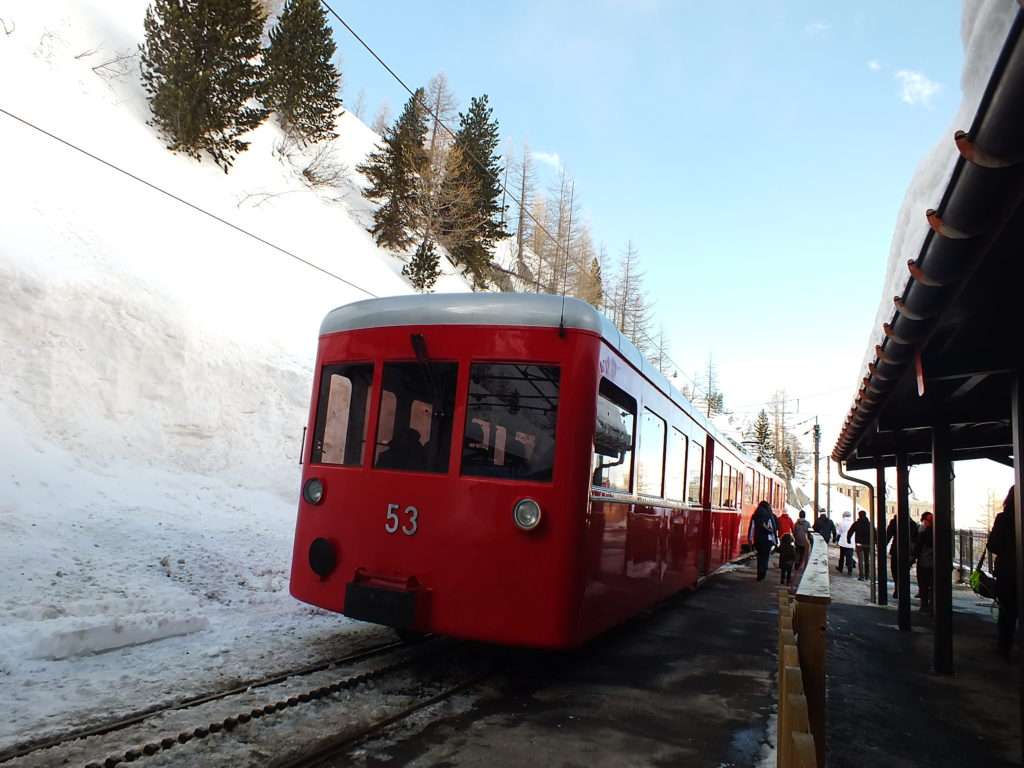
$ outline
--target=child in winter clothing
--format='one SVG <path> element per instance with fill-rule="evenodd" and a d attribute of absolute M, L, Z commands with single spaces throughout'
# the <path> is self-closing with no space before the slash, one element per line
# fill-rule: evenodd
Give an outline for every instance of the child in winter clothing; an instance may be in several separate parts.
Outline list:
<path fill-rule="evenodd" d="M 786 533 L 781 539 L 779 546 L 780 560 L 779 559 L 781 575 L 780 584 L 790 584 L 793 567 L 797 555 L 794 537 L 791 533 Z"/>

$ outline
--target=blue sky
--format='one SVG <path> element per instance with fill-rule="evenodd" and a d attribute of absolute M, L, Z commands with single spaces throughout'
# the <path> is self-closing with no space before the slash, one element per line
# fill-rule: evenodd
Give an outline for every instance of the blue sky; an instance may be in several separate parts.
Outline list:
<path fill-rule="evenodd" d="M 828 449 L 850 400 L 878 301 L 895 218 L 913 171 L 927 150 L 947 133 L 960 100 L 960 1 L 944 0 L 858 3 L 631 0 L 494 3 L 442 0 L 430 3 L 360 3 L 335 1 L 335 8 L 410 85 L 424 84 L 435 72 L 444 71 L 463 106 L 471 96 L 487 92 L 506 140 L 559 158 L 572 175 L 596 239 L 615 257 L 630 238 L 640 250 L 651 301 L 671 343 L 670 355 L 689 374 L 701 368 L 713 352 L 728 405 L 746 412 L 781 387 L 801 399 L 801 416 L 821 415 Z M 337 29 L 349 105 L 364 90 L 368 121 L 385 98 L 396 115 L 407 95 L 341 27 Z"/>

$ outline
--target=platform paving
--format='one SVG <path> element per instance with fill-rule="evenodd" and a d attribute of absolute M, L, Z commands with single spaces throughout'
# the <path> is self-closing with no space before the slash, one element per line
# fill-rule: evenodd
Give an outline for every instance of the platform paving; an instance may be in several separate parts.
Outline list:
<path fill-rule="evenodd" d="M 578 650 L 564 653 L 513 652 L 500 680 L 462 712 L 436 719 L 420 731 L 366 745 L 346 759 L 362 765 L 429 766 L 574 766 L 596 768 L 607 766 L 774 766 L 774 731 L 777 612 L 776 583 L 755 581 L 752 566 L 743 563 L 709 579 L 699 590 L 677 596 L 657 609 Z"/>
<path fill-rule="evenodd" d="M 832 583 L 833 600 L 829 614 L 827 670 L 829 767 L 834 768 L 941 766 L 997 768 L 1020 765 L 1019 718 L 1017 691 L 1018 660 L 1010 664 L 995 654 L 996 620 L 989 603 L 963 587 L 954 587 L 954 675 L 938 675 L 932 672 L 933 644 L 932 619 L 919 611 L 919 600 L 913 600 L 912 632 L 899 632 L 890 580 L 888 608 L 871 604 L 869 583 L 836 573 L 833 552 Z M 912 594 L 916 594 L 916 583 L 912 578 Z"/>

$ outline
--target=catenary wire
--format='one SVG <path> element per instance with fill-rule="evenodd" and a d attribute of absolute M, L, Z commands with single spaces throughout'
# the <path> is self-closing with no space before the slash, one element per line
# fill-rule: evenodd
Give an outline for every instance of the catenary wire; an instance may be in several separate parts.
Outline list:
<path fill-rule="evenodd" d="M 56 141 L 161 194 L 275 250 L 338 281 L 372 297 L 376 298 L 377 294 L 280 246 L 213 213 L 93 153 L 1 107 L 0 113 Z"/>

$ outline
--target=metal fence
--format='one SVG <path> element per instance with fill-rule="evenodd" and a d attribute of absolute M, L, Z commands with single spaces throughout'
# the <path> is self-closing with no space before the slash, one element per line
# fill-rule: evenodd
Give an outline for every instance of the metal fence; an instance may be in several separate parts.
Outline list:
<path fill-rule="evenodd" d="M 957 531 L 954 536 L 954 545 L 953 562 L 958 574 L 958 579 L 961 583 L 967 580 L 971 571 L 975 568 L 984 549 L 985 555 L 983 569 L 992 574 L 993 566 L 993 555 L 985 549 L 989 532 L 981 530 L 962 529 Z"/>

